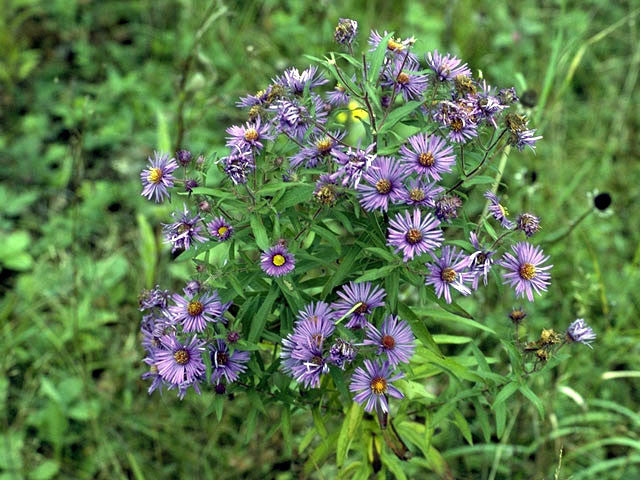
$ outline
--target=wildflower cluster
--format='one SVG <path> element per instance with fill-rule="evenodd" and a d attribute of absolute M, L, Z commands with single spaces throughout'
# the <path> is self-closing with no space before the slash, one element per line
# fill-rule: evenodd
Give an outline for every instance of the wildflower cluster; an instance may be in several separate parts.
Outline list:
<path fill-rule="evenodd" d="M 430 375 L 424 366 L 446 362 L 418 312 L 423 307 L 472 318 L 456 301 L 456 295 L 469 296 L 495 276 L 514 289 L 515 295 L 531 302 L 551 285 L 549 257 L 530 240 L 540 229 L 540 218 L 528 211 L 512 217 L 496 193 L 500 183 L 480 176 L 497 156 L 505 159 L 512 147 L 534 151 L 540 137 L 531 127 L 514 88 L 495 89 L 472 74 L 471 67 L 453 55 L 437 52 L 415 53 L 416 39 L 371 31 L 363 55 L 356 55 L 358 24 L 354 20 L 340 19 L 333 38 L 348 53 L 332 54 L 305 69 L 288 68 L 258 92 L 239 98 L 238 124 L 228 127 L 224 155 L 205 158 L 181 149 L 174 158 L 157 152 L 141 175 L 144 197 L 160 202 L 182 196 L 172 221 L 163 227 L 164 236 L 178 260 L 192 260 L 196 271 L 181 295 L 154 288 L 141 297 L 143 343 L 150 371 L 143 376 L 153 381 L 149 390 L 176 389 L 182 399 L 189 386 L 199 392 L 200 384 L 209 380 L 215 391 L 250 390 L 288 405 L 320 404 L 339 410 L 350 399 L 377 413 L 383 428 L 390 419 L 390 398 L 404 399 L 403 383 L 414 385 Z M 535 349 L 548 352 L 567 342 L 589 343 L 596 335 L 578 319 L 563 336 L 547 332 Z M 418 305 L 406 305 L 408 297 L 417 299 Z M 516 326 L 525 317 L 513 313 Z"/>

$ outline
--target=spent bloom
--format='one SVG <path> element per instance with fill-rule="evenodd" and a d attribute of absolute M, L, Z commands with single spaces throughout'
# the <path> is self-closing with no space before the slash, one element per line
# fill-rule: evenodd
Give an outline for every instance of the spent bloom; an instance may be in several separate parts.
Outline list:
<path fill-rule="evenodd" d="M 433 178 L 435 180 L 441 180 L 441 174 L 450 172 L 455 162 L 455 155 L 452 147 L 446 145 L 446 142 L 441 138 L 434 135 L 430 136 L 425 133 L 419 133 L 412 136 L 407 139 L 408 145 L 404 144 L 399 151 L 401 158 L 407 168 L 412 170 L 418 174 Z"/>
<path fill-rule="evenodd" d="M 174 187 L 174 180 L 173 171 L 177 169 L 178 165 L 173 157 L 170 160 L 168 154 L 154 152 L 154 159 L 148 158 L 149 165 L 140 174 L 143 187 L 142 195 L 150 200 L 153 198 L 155 202 L 159 203 L 169 196 L 168 188 Z"/>
<path fill-rule="evenodd" d="M 224 157 L 220 160 L 223 165 L 225 173 L 232 181 L 235 185 L 239 184 L 243 184 L 247 182 L 247 177 L 255 168 L 255 159 L 250 151 L 244 151 L 236 147 L 229 156 Z"/>
<path fill-rule="evenodd" d="M 380 364 L 367 359 L 363 361 L 365 368 L 359 367 L 354 371 L 349 388 L 349 390 L 355 393 L 354 400 L 360 404 L 365 404 L 365 411 L 372 412 L 374 408 L 385 413 L 389 412 L 387 394 L 395 398 L 402 399 L 403 395 L 399 390 L 392 385 L 393 381 L 403 378 L 404 375 L 400 372 L 394 375 L 390 367 L 390 363 L 386 361 Z"/>
<path fill-rule="evenodd" d="M 357 187 L 360 194 L 360 202 L 365 211 L 372 211 L 378 209 L 386 212 L 390 203 L 397 203 L 401 200 L 404 187 L 402 182 L 406 177 L 408 172 L 394 159 L 389 157 L 377 157 L 372 163 L 370 168 L 364 173 L 362 178 L 363 182 Z"/>
<path fill-rule="evenodd" d="M 371 144 L 364 150 L 357 148 L 354 149 L 350 147 L 346 152 L 341 151 L 331 152 L 339 166 L 336 174 L 342 178 L 342 186 L 348 185 L 357 189 L 363 175 L 371 166 L 376 157 L 376 153 L 374 152 L 375 144 Z"/>
<path fill-rule="evenodd" d="M 415 208 L 411 214 L 406 210 L 397 214 L 389 223 L 387 244 L 396 247 L 395 253 L 402 251 L 403 255 L 403 260 L 407 262 L 415 257 L 438 248 L 444 240 L 443 233 L 439 227 L 440 223 L 431 213 L 426 213 L 423 219 L 421 210 Z"/>
<path fill-rule="evenodd" d="M 488 284 L 488 276 L 493 264 L 494 260 L 495 251 L 484 249 L 479 242 L 475 232 L 470 232 L 470 242 L 475 250 L 469 257 L 469 271 L 472 276 L 472 289 L 477 290 L 480 278 L 482 278 L 485 286 Z"/>
<path fill-rule="evenodd" d="M 234 231 L 233 226 L 224 219 L 221 215 L 220 217 L 214 218 L 211 222 L 207 223 L 207 228 L 209 233 L 219 241 L 224 241 L 229 239 L 232 235 Z"/>
<path fill-rule="evenodd" d="M 454 288 L 462 294 L 467 295 L 471 294 L 471 289 L 464 284 L 472 280 L 472 274 L 466 271 L 469 264 L 469 259 L 459 249 L 447 245 L 442 248 L 441 256 L 439 259 L 434 253 L 430 253 L 434 262 L 426 264 L 430 271 L 425 280 L 425 284 L 434 286 L 437 297 L 440 298 L 444 296 L 447 303 L 452 303 L 450 287 Z"/>
<path fill-rule="evenodd" d="M 593 330 L 583 319 L 579 318 L 571 323 L 566 332 L 566 336 L 569 341 L 582 343 L 592 348 L 591 343 L 596 339 L 596 335 Z"/>
<path fill-rule="evenodd" d="M 507 229 L 511 229 L 514 227 L 514 223 L 507 219 L 508 211 L 502 204 L 501 206 L 499 199 L 492 191 L 489 190 L 485 192 L 484 197 L 490 201 L 488 210 L 496 220 L 500 222 L 503 227 Z"/>
<path fill-rule="evenodd" d="M 523 213 L 517 217 L 516 222 L 516 229 L 524 232 L 527 237 L 531 237 L 540 230 L 540 218 L 532 214 L 528 213 Z"/>
<path fill-rule="evenodd" d="M 238 379 L 239 374 L 244 372 L 250 357 L 250 353 L 246 351 L 234 350 L 232 354 L 223 339 L 216 339 L 215 342 L 209 345 L 212 369 L 211 382 L 217 384 L 224 377 L 229 384 Z"/>
<path fill-rule="evenodd" d="M 372 325 L 368 326 L 364 345 L 372 345 L 378 347 L 377 354 L 380 355 L 384 353 L 387 357 L 390 364 L 395 367 L 400 363 L 408 363 L 414 352 L 415 346 L 415 338 L 408 323 L 390 314 L 384 321 L 380 330 Z"/>
<path fill-rule="evenodd" d="M 261 268 L 268 276 L 277 277 L 290 273 L 295 267 L 295 258 L 293 254 L 289 253 L 285 246 L 281 244 L 277 244 L 261 255 Z"/>
<path fill-rule="evenodd" d="M 499 264 L 509 272 L 503 274 L 505 283 L 515 288 L 516 295 L 520 297 L 526 296 L 529 301 L 534 301 L 533 291 L 540 295 L 545 290 L 550 283 L 550 275 L 548 272 L 553 265 L 541 266 L 550 258 L 544 255 L 544 253 L 540 247 L 534 246 L 526 242 L 520 242 L 511 247 L 515 255 L 509 253 L 505 253 Z"/>
<path fill-rule="evenodd" d="M 186 206 L 187 205 L 183 205 L 183 212 L 173 212 L 172 215 L 175 221 L 169 224 L 163 224 L 163 230 L 166 242 L 172 244 L 172 252 L 179 250 L 188 250 L 194 241 L 201 242 L 205 242 L 206 238 L 199 234 L 203 228 L 200 224 L 201 218 L 199 214 L 191 215 Z"/>
<path fill-rule="evenodd" d="M 175 305 L 169 307 L 169 313 L 173 321 L 182 325 L 184 332 L 200 332 L 204 331 L 208 322 L 213 323 L 217 322 L 222 313 L 222 305 L 216 291 L 209 293 L 205 293 L 196 297 L 194 293 L 185 293 L 185 297 L 174 293 L 172 299 Z"/>
<path fill-rule="evenodd" d="M 358 283 L 351 281 L 336 293 L 341 298 L 331 305 L 334 310 L 336 319 L 343 317 L 353 310 L 346 325 L 348 328 L 362 328 L 368 324 L 367 315 L 371 314 L 374 308 L 384 305 L 383 299 L 386 295 L 385 290 L 377 286 L 372 286 L 371 282 Z"/>
<path fill-rule="evenodd" d="M 338 337 L 329 349 L 329 357 L 328 359 L 329 363 L 333 364 L 342 369 L 344 369 L 346 365 L 351 363 L 356 357 L 358 350 L 352 343 L 339 338 Z"/>
<path fill-rule="evenodd" d="M 334 38 L 337 43 L 344 45 L 351 45 L 356 37 L 358 29 L 358 22 L 354 20 L 346 18 L 340 18 L 334 32 Z"/>
<path fill-rule="evenodd" d="M 457 218 L 458 214 L 458 210 L 462 205 L 462 200 L 458 196 L 454 195 L 446 195 L 439 199 L 435 203 L 435 207 L 434 212 L 437 218 L 442 221 L 448 221 Z"/>

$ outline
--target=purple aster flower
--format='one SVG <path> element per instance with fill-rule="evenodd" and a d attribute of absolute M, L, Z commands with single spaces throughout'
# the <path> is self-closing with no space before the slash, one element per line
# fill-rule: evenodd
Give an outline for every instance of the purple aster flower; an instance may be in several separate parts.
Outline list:
<path fill-rule="evenodd" d="M 358 29 L 358 22 L 354 20 L 346 18 L 340 18 L 334 32 L 334 38 L 337 43 L 344 45 L 351 45 L 356 37 Z"/>
<path fill-rule="evenodd" d="M 532 214 L 528 213 L 522 213 L 516 220 L 516 229 L 524 232 L 527 237 L 531 237 L 540 230 L 540 218 Z"/>
<path fill-rule="evenodd" d="M 243 373 L 246 369 L 250 357 L 250 353 L 246 351 L 235 350 L 230 354 L 229 349 L 225 342 L 221 339 L 216 339 L 215 342 L 209 345 L 212 369 L 211 383 L 216 384 L 224 377 L 229 384 L 238 379 L 239 374 Z"/>
<path fill-rule="evenodd" d="M 407 55 L 407 50 L 415 43 L 416 39 L 412 37 L 403 40 L 399 38 L 390 37 L 387 43 L 387 49 L 386 53 L 393 56 L 402 54 L 401 58 L 404 58 L 404 55 Z M 386 30 L 381 36 L 376 30 L 371 30 L 368 42 L 371 46 L 370 51 L 375 51 L 380 43 L 388 34 Z M 418 59 L 416 55 L 412 53 L 408 53 L 408 60 L 418 63 Z"/>
<path fill-rule="evenodd" d="M 342 299 L 335 302 L 331 305 L 335 312 L 335 318 L 339 319 L 347 315 L 354 308 L 356 309 L 350 314 L 348 323 L 345 325 L 349 328 L 362 328 L 368 324 L 367 315 L 371 314 L 372 310 L 377 307 L 384 305 L 383 299 L 386 295 L 385 290 L 377 286 L 372 287 L 371 282 L 358 283 L 352 282 L 342 287 L 342 290 L 336 293 Z"/>
<path fill-rule="evenodd" d="M 173 247 L 172 252 L 179 250 L 188 250 L 194 241 L 201 242 L 205 242 L 207 239 L 200 235 L 202 227 L 200 224 L 201 219 L 198 213 L 192 217 L 184 204 L 184 212 L 173 212 L 172 215 L 176 221 L 170 224 L 163 224 L 163 230 L 165 237 L 167 243 L 171 243 Z"/>
<path fill-rule="evenodd" d="M 472 274 L 466 271 L 469 264 L 469 259 L 461 251 L 454 247 L 446 246 L 442 248 L 440 259 L 431 253 L 434 262 L 426 264 L 430 271 L 426 278 L 425 284 L 434 286 L 437 297 L 440 298 L 444 295 L 446 302 L 451 303 L 452 301 L 450 287 L 455 289 L 465 296 L 471 294 L 471 289 L 464 284 L 472 280 Z"/>
<path fill-rule="evenodd" d="M 261 255 L 261 268 L 268 276 L 277 277 L 290 273 L 295 267 L 295 258 L 293 254 L 289 253 L 283 244 L 277 244 Z"/>
<path fill-rule="evenodd" d="M 297 101 L 286 99 L 281 99 L 270 108 L 275 112 L 275 117 L 276 127 L 279 131 L 298 139 L 302 139 L 307 131 L 312 125 L 310 110 Z M 315 114 L 314 119 L 316 123 L 323 124 L 327 121 L 328 109 L 326 104 L 322 101 L 321 97 L 315 94 L 311 94 L 312 108 Z"/>
<path fill-rule="evenodd" d="M 487 123 L 495 128 L 499 128 L 494 117 L 500 112 L 508 107 L 508 104 L 503 104 L 498 97 L 493 95 L 493 89 L 483 79 L 482 84 L 482 90 L 472 97 L 475 105 L 475 109 L 478 113 L 478 117 L 486 121 Z"/>
<path fill-rule="evenodd" d="M 329 369 L 327 361 L 322 352 L 322 348 L 312 344 L 309 348 L 302 348 L 296 349 L 291 353 L 292 357 L 295 362 L 292 367 L 291 373 L 296 381 L 303 384 L 307 388 L 318 388 L 320 384 L 320 378 L 323 373 L 327 373 Z"/>
<path fill-rule="evenodd" d="M 258 116 L 254 122 L 248 122 L 243 126 L 233 125 L 225 130 L 228 134 L 226 146 L 235 147 L 241 150 L 246 150 L 254 148 L 259 152 L 264 146 L 262 142 L 264 140 L 271 140 L 274 138 L 269 132 L 269 124 L 261 124 L 261 120 Z"/>
<path fill-rule="evenodd" d="M 214 218 L 211 222 L 207 223 L 207 228 L 209 233 L 219 241 L 225 241 L 229 239 L 233 234 L 234 230 L 233 226 L 224 219 L 221 215 L 220 217 Z"/>
<path fill-rule="evenodd" d="M 303 162 L 306 168 L 314 168 L 322 161 L 326 159 L 331 159 L 332 153 L 340 149 L 338 142 L 345 136 L 346 132 L 342 131 L 330 132 L 330 135 L 324 134 L 312 134 L 308 145 L 300 149 L 298 153 L 290 158 L 290 166 L 297 169 Z"/>
<path fill-rule="evenodd" d="M 364 150 L 359 148 L 353 149 L 350 147 L 346 152 L 340 151 L 334 151 L 332 154 L 339 165 L 336 174 L 342 178 L 342 185 L 348 185 L 353 188 L 357 188 L 361 179 L 363 174 L 367 171 L 376 157 L 376 153 L 374 152 L 375 144 L 371 144 Z"/>
<path fill-rule="evenodd" d="M 429 183 L 420 178 L 415 179 L 411 179 L 408 186 L 402 191 L 401 200 L 405 204 L 416 207 L 435 207 L 435 200 L 437 196 L 444 192 L 444 188 L 439 186 L 434 182 Z"/>
<path fill-rule="evenodd" d="M 223 164 L 225 173 L 232 181 L 235 185 L 246 183 L 248 174 L 255 170 L 255 161 L 251 151 L 243 151 L 235 147 L 228 157 L 224 157 L 220 160 Z"/>
<path fill-rule="evenodd" d="M 325 339 L 331 336 L 335 328 L 335 324 L 330 318 L 322 317 L 316 317 L 314 318 L 307 318 L 297 322 L 293 334 L 289 335 L 290 340 L 294 342 L 296 346 L 296 350 L 303 348 L 309 349 L 316 348 L 322 350 Z"/>
<path fill-rule="evenodd" d="M 309 85 L 309 90 L 327 83 L 328 81 L 318 70 L 317 66 L 310 66 L 301 72 L 297 68 L 292 67 L 284 71 L 283 75 L 274 79 L 274 83 L 279 84 L 288 89 L 295 94 L 302 94 L 306 86 Z"/>
<path fill-rule="evenodd" d="M 426 55 L 425 60 L 430 68 L 435 72 L 437 80 L 441 82 L 454 80 L 458 76 L 471 76 L 471 71 L 466 64 L 460 65 L 462 61 L 456 57 L 447 53 L 446 56 L 442 56 L 436 49 L 434 52 L 428 52 Z"/>
<path fill-rule="evenodd" d="M 141 195 L 151 200 L 153 197 L 155 202 L 160 203 L 166 198 L 169 198 L 168 188 L 174 187 L 174 178 L 172 172 L 179 167 L 174 158 L 170 159 L 168 155 L 154 151 L 154 159 L 148 158 L 149 165 L 140 173 L 143 189 Z"/>
<path fill-rule="evenodd" d="M 199 395 L 201 395 L 201 390 L 200 392 L 199 384 L 202 380 L 202 378 L 198 378 L 191 382 L 185 382 L 181 384 L 168 384 L 168 390 L 177 389 L 177 397 L 181 400 L 183 400 L 189 387 L 193 387 L 194 391 Z"/>
<path fill-rule="evenodd" d="M 550 258 L 544 255 L 544 253 L 540 247 L 534 246 L 526 242 L 520 242 L 511 248 L 515 254 L 515 256 L 510 253 L 505 253 L 499 264 L 510 272 L 503 274 L 505 283 L 515 287 L 516 295 L 522 297 L 526 295 L 529 301 L 533 301 L 534 297 L 533 292 L 540 294 L 545 291 L 550 283 L 550 275 L 548 271 L 554 265 L 540 266 Z"/>
<path fill-rule="evenodd" d="M 404 188 L 403 181 L 408 174 L 403 165 L 400 165 L 395 159 L 388 157 L 377 157 L 372 163 L 370 168 L 363 175 L 364 183 L 361 183 L 357 188 L 360 193 L 360 203 L 365 211 L 372 211 L 377 209 L 386 212 L 389 206 L 389 202 L 394 203 L 401 201 Z"/>
<path fill-rule="evenodd" d="M 442 221 L 449 221 L 453 219 L 457 218 L 458 214 L 457 210 L 462 206 L 462 200 L 455 195 L 446 195 L 441 198 L 435 202 L 435 208 L 434 212 L 437 218 Z"/>
<path fill-rule="evenodd" d="M 407 262 L 424 253 L 429 252 L 437 248 L 442 244 L 444 237 L 442 232 L 439 227 L 440 223 L 431 213 L 426 213 L 423 219 L 420 209 L 415 208 L 412 215 L 407 211 L 397 213 L 395 217 L 389 222 L 387 244 L 396 247 L 395 253 L 402 251 L 403 255 L 403 261 Z"/>
<path fill-rule="evenodd" d="M 186 150 L 179 150 L 176 155 L 178 163 L 183 166 L 188 166 L 192 159 L 192 155 L 190 151 Z"/>
<path fill-rule="evenodd" d="M 339 368 L 343 369 L 355 359 L 357 354 L 358 350 L 353 344 L 338 337 L 330 348 L 328 362 L 335 365 Z"/>
<path fill-rule="evenodd" d="M 257 105 L 264 105 L 268 103 L 272 88 L 271 86 L 266 89 L 258 91 L 255 95 L 249 95 L 240 98 L 240 99 L 236 104 L 239 108 L 246 107 L 253 107 Z"/>
<path fill-rule="evenodd" d="M 392 376 L 392 374 L 388 360 L 381 364 L 368 360 L 364 360 L 364 365 L 366 370 L 361 367 L 355 369 L 349 388 L 353 393 L 358 392 L 354 397 L 354 401 L 363 404 L 366 402 L 365 409 L 368 412 L 372 412 L 374 408 L 385 413 L 389 410 L 388 405 L 387 394 L 399 399 L 403 398 L 403 394 L 391 384 L 394 381 L 403 378 L 402 372 Z"/>
<path fill-rule="evenodd" d="M 202 288 L 202 287 L 201 283 L 196 280 L 192 280 L 188 282 L 183 290 L 183 292 L 187 295 L 193 296 L 197 294 Z"/>
<path fill-rule="evenodd" d="M 478 135 L 476 122 L 474 122 L 474 118 L 463 114 L 461 115 L 457 115 L 453 117 L 449 126 L 451 129 L 447 137 L 451 142 L 464 144 Z"/>
<path fill-rule="evenodd" d="M 401 93 L 405 101 L 416 99 L 420 99 L 428 86 L 428 76 L 418 73 L 420 68 L 418 62 L 408 59 L 405 62 L 404 55 L 395 60 L 391 69 L 385 69 L 381 85 L 384 87 L 392 87 L 396 93 Z"/>
<path fill-rule="evenodd" d="M 304 309 L 298 312 L 298 321 L 302 321 L 308 319 L 312 320 L 317 321 L 321 319 L 327 319 L 331 320 L 333 318 L 334 314 L 329 304 L 322 301 L 313 302 L 305 306 Z"/>
<path fill-rule="evenodd" d="M 584 320 L 584 319 L 579 318 L 571 323 L 566 332 L 567 339 L 571 342 L 577 342 L 582 343 L 592 348 L 591 343 L 596 339 L 596 335 L 591 327 L 588 326 Z"/>
<path fill-rule="evenodd" d="M 525 130 L 519 131 L 511 136 L 509 140 L 510 144 L 515 146 L 519 151 L 523 151 L 525 147 L 529 147 L 533 151 L 535 152 L 535 145 L 537 141 L 543 138 L 543 136 L 535 136 L 536 129 Z"/>
<path fill-rule="evenodd" d="M 508 212 L 506 208 L 500 204 L 499 199 L 492 191 L 489 190 L 485 192 L 484 197 L 488 199 L 490 202 L 488 210 L 496 220 L 500 222 L 503 227 L 507 229 L 511 229 L 514 227 L 514 223 L 507 219 Z"/>
<path fill-rule="evenodd" d="M 391 366 L 395 367 L 400 363 L 408 363 L 414 352 L 415 346 L 415 338 L 407 321 L 400 320 L 395 316 L 389 315 L 384 321 L 380 330 L 372 325 L 368 326 L 366 337 L 364 341 L 364 345 L 373 345 L 378 347 L 377 355 L 385 353 Z"/>
<path fill-rule="evenodd" d="M 434 135 L 430 137 L 425 133 L 419 133 L 412 136 L 407 139 L 408 145 L 404 144 L 400 149 L 401 161 L 405 163 L 406 167 L 411 169 L 420 175 L 433 178 L 435 180 L 441 180 L 441 173 L 450 172 L 455 162 L 455 157 L 452 147 L 446 145 L 446 142 L 441 138 Z"/>
<path fill-rule="evenodd" d="M 477 290 L 480 278 L 482 278 L 485 286 L 488 284 L 488 275 L 492 267 L 494 261 L 493 257 L 496 252 L 484 249 L 480 244 L 476 235 L 475 232 L 470 232 L 470 241 L 475 250 L 469 257 L 469 270 L 472 276 L 472 286 L 473 290 Z"/>
<path fill-rule="evenodd" d="M 334 107 L 339 107 L 348 105 L 350 101 L 350 96 L 347 92 L 345 87 L 339 84 L 337 84 L 334 89 L 326 93 L 326 97 L 327 103 Z"/>
<path fill-rule="evenodd" d="M 139 310 L 144 311 L 156 308 L 165 309 L 167 306 L 170 293 L 168 290 L 161 290 L 157 284 L 152 290 L 143 290 L 138 298 L 139 302 Z"/>
<path fill-rule="evenodd" d="M 216 290 L 212 293 L 205 293 L 196 298 L 194 294 L 185 293 L 184 297 L 177 294 L 173 295 L 172 299 L 175 305 L 169 307 L 169 312 L 174 322 L 182 324 L 184 332 L 201 332 L 205 330 L 208 322 L 215 323 L 222 314 L 222 305 Z"/>
<path fill-rule="evenodd" d="M 199 379 L 205 374 L 205 366 L 201 356 L 204 349 L 204 342 L 198 340 L 195 334 L 190 340 L 183 344 L 179 342 L 175 336 L 163 336 L 161 339 L 161 348 L 157 350 L 155 358 L 158 371 L 162 378 L 173 385 L 180 385 L 186 383 L 190 384 Z"/>
<path fill-rule="evenodd" d="M 141 346 L 148 352 L 152 352 L 160 346 L 159 337 L 162 335 L 156 335 L 156 325 L 164 320 L 158 319 L 152 314 L 148 314 L 143 316 L 140 329 L 142 336 Z"/>

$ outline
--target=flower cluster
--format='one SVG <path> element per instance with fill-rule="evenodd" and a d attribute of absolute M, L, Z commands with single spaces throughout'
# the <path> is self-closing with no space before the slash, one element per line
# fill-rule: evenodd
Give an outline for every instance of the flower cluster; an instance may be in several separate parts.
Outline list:
<path fill-rule="evenodd" d="M 217 291 L 209 291 L 196 281 L 191 281 L 185 287 L 182 294 L 171 294 L 158 288 L 143 292 L 140 298 L 140 308 L 145 314 L 141 323 L 142 345 L 147 355 L 143 361 L 150 368 L 141 378 L 152 381 L 148 392 L 176 389 L 181 400 L 190 386 L 200 394 L 200 385 L 206 380 L 205 375 L 206 369 L 203 355 L 210 355 L 212 372 L 210 380 L 217 390 L 224 389 L 224 382 L 231 383 L 237 380 L 239 374 L 245 371 L 249 356 L 249 352 L 237 350 L 231 352 L 226 342 L 220 338 L 216 338 L 216 327 L 222 333 L 222 327 L 227 321 L 223 314 L 231 306 L 221 302 Z M 228 335 L 227 340 L 234 344 L 239 339 Z"/>

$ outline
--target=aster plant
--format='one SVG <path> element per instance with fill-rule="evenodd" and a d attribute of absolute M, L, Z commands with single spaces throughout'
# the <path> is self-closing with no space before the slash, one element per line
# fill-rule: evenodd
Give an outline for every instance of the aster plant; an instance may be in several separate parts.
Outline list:
<path fill-rule="evenodd" d="M 473 75 L 471 67 L 453 54 L 423 49 L 414 37 L 372 30 L 365 45 L 358 46 L 358 21 L 340 18 L 334 36 L 340 54 L 331 53 L 311 66 L 288 68 L 258 92 L 240 97 L 235 124 L 217 134 L 216 144 L 227 143 L 225 153 L 198 154 L 179 148 L 175 160 L 167 153 L 156 153 L 141 174 L 142 196 L 157 202 L 170 201 L 174 221 L 164 224 L 164 236 L 176 261 L 192 263 L 192 277 L 179 294 L 156 286 L 140 296 L 142 347 L 148 393 L 175 391 L 179 398 L 207 387 L 214 393 L 212 410 L 221 418 L 227 395 L 248 394 L 253 402 L 246 421 L 254 426 L 266 402 L 281 405 L 283 436 L 291 439 L 291 415 L 311 412 L 328 451 L 335 447 L 338 466 L 344 464 L 361 436 L 362 451 L 385 449 L 373 439 L 380 430 L 393 454 L 402 460 L 422 450 L 416 439 L 425 437 L 425 427 L 411 434 L 425 405 L 438 411 L 433 418 L 453 417 L 459 426 L 464 418 L 456 403 L 465 398 L 478 410 L 526 384 L 526 376 L 544 368 L 566 343 L 592 344 L 596 333 L 579 318 L 561 335 L 547 328 L 536 341 L 526 342 L 519 336 L 526 315 L 520 306 L 509 315 L 516 330 L 512 338 L 503 339 L 512 362 L 511 374 L 492 373 L 479 347 L 464 363 L 450 357 L 441 345 L 448 335 L 432 336 L 429 331 L 435 319 L 445 319 L 485 328 L 470 311 L 493 290 L 506 298 L 535 302 L 553 285 L 548 255 L 531 240 L 542 222 L 534 213 L 518 211 L 516 198 L 507 197 L 517 215 L 511 220 L 496 191 L 504 184 L 490 176 L 496 157 L 505 162 L 513 146 L 517 155 L 532 155 L 538 139 L 512 86 L 497 90 Z M 320 414 L 340 417 L 343 427 L 328 435 Z M 374 469 L 366 453 L 360 463 L 360 478 L 367 478 Z M 428 379 L 438 374 L 457 378 L 445 389 Z M 498 405 L 496 435 L 504 433 L 504 413 Z M 526 398 L 538 398 L 527 386 Z M 426 385 L 441 396 L 439 404 Z"/>

